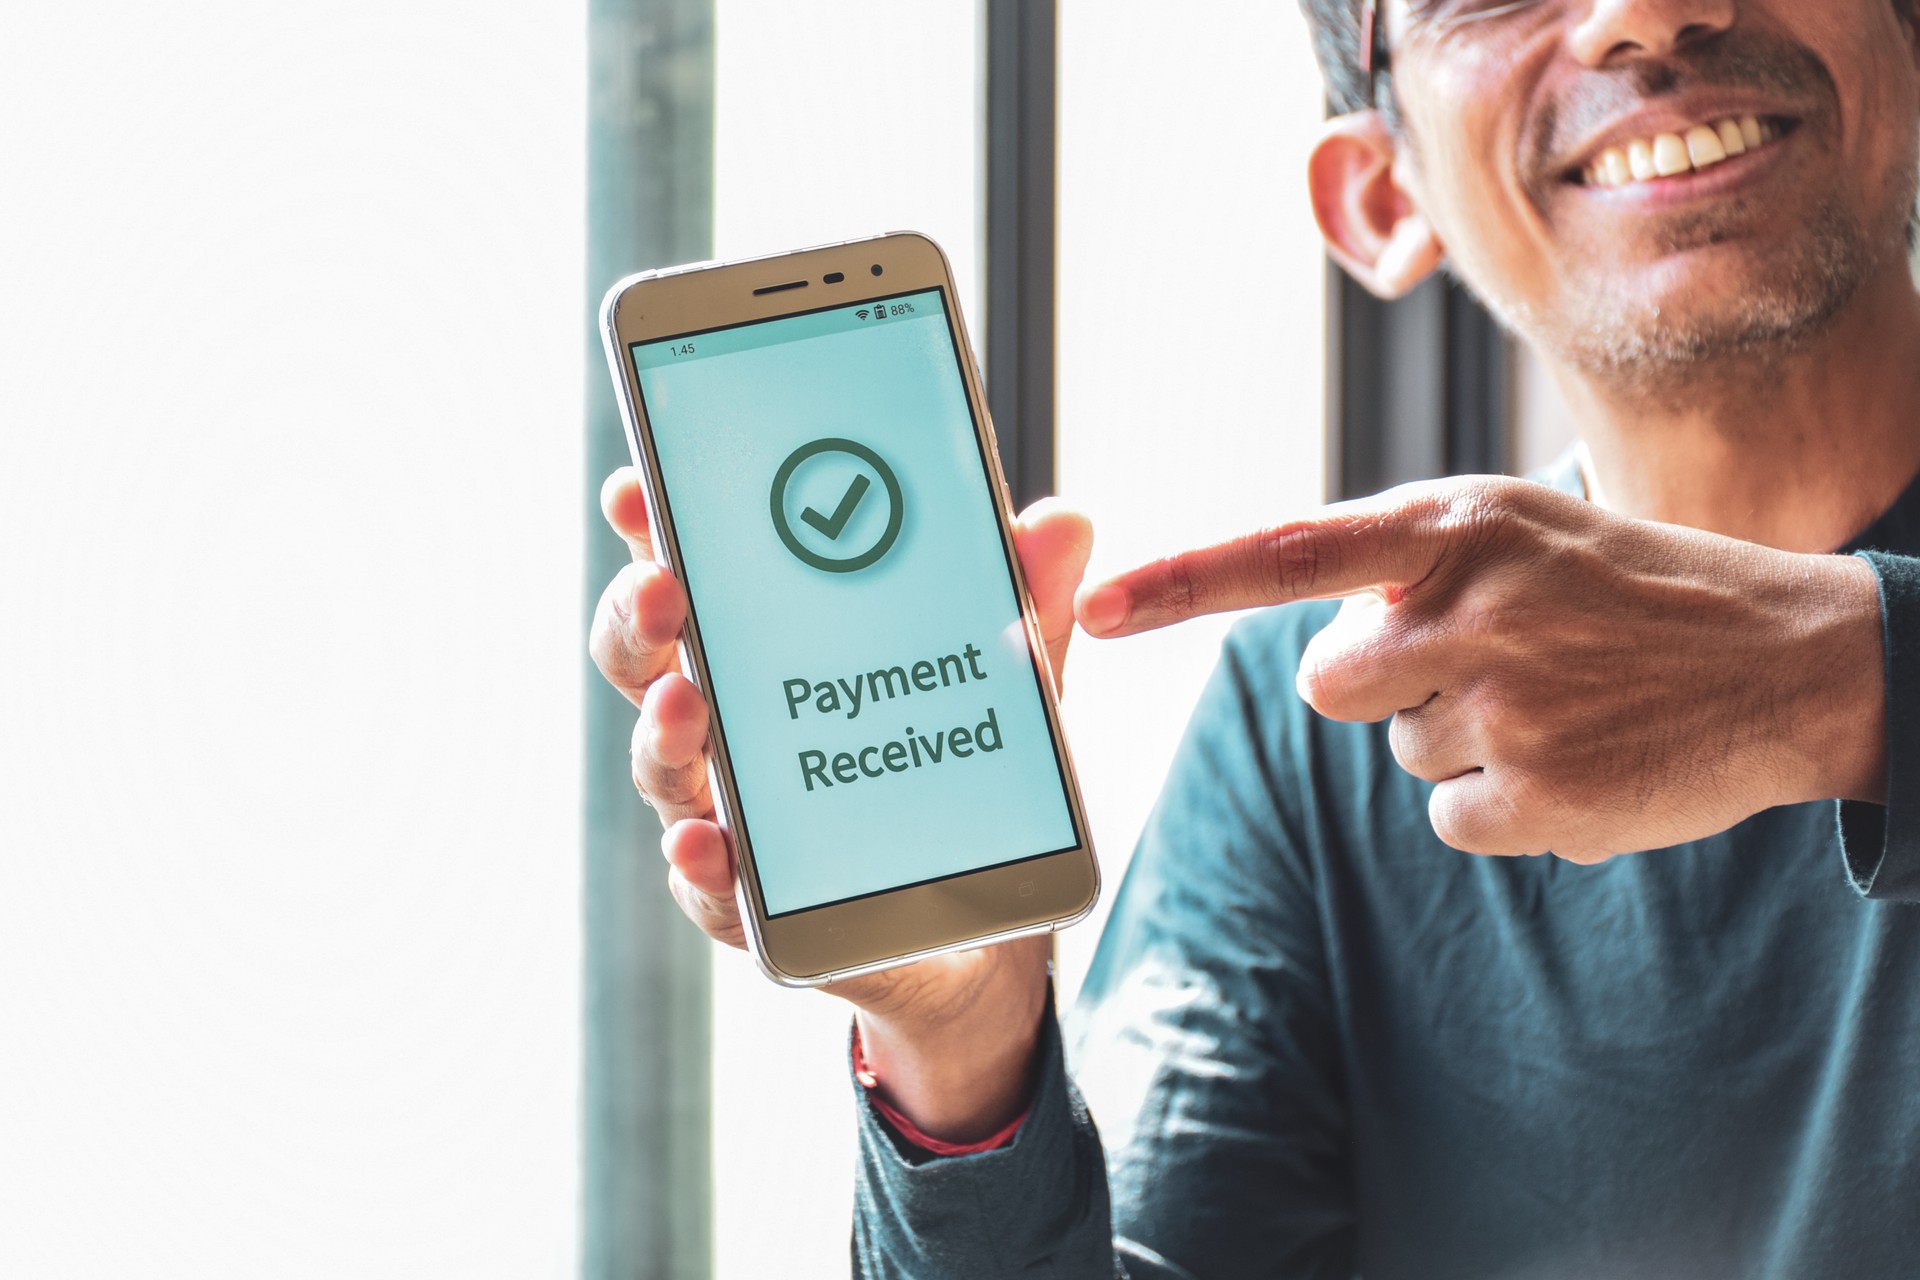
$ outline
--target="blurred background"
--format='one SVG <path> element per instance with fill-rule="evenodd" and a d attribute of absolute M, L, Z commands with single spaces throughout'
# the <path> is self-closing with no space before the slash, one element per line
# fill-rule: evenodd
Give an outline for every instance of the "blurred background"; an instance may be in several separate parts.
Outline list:
<path fill-rule="evenodd" d="M 695 258 L 748 256 L 906 227 L 933 235 L 953 259 L 1018 489 L 1063 494 L 1096 518 L 1096 573 L 1420 474 L 1529 466 L 1556 438 L 1551 402 L 1468 300 L 1440 285 L 1385 309 L 1329 278 L 1304 198 L 1303 167 L 1324 109 L 1303 23 L 1293 6 L 1072 0 L 591 0 L 587 5 L 79 0 L 10 12 L 0 65 L 0 1275 L 29 1277 L 826 1276 L 845 1271 L 853 1152 L 842 1004 L 769 985 L 742 955 L 714 952 L 670 907 L 649 815 L 633 802 L 623 760 L 632 714 L 586 667 L 584 621 L 623 550 L 598 521 L 598 479 L 625 455 L 592 317 L 618 274 Z M 1074 646 L 1065 712 L 1109 886 L 1117 883 L 1226 619 L 1125 642 Z M 1098 934 L 1098 919 L 1061 936 L 1062 998 L 1070 1000 Z"/>

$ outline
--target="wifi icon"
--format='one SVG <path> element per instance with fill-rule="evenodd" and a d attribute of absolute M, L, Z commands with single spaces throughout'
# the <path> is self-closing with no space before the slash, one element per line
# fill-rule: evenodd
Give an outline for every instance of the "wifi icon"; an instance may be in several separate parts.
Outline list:
<path fill-rule="evenodd" d="M 870 309 L 863 308 L 856 311 L 856 317 L 863 321 L 871 315 Z"/>

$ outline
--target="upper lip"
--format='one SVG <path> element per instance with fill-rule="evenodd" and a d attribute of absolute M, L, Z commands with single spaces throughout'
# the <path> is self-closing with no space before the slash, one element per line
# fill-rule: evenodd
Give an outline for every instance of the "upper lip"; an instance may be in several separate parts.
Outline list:
<path fill-rule="evenodd" d="M 1801 115 L 1778 101 L 1751 94 L 1717 92 L 1647 104 L 1627 114 L 1613 117 L 1562 153 L 1555 170 L 1564 178 L 1576 178 L 1608 148 L 1621 146 L 1662 133 L 1684 134 L 1693 127 L 1748 115 L 1777 121 L 1796 122 Z"/>

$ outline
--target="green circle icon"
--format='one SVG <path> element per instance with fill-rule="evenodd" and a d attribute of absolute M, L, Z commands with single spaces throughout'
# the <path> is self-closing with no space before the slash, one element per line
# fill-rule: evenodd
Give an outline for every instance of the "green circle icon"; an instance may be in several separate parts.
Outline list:
<path fill-rule="evenodd" d="M 795 449 L 776 470 L 769 496 L 773 525 L 783 544 L 799 561 L 826 572 L 848 573 L 869 567 L 885 555 L 897 539 L 903 523 L 903 492 L 891 467 L 872 449 L 847 438 L 830 437 L 814 440 Z M 813 457 L 828 453 L 844 453 L 868 465 L 886 490 L 888 513 L 885 529 L 874 543 L 850 556 L 837 559 L 822 555 L 800 542 L 786 515 L 786 491 L 798 467 Z M 838 539 L 870 485 L 864 474 L 857 472 L 832 513 L 822 513 L 810 507 L 799 517 L 829 541 Z"/>

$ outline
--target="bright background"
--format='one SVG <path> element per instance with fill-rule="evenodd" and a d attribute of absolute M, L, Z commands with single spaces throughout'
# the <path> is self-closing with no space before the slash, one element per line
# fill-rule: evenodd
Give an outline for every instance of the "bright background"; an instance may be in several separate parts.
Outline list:
<path fill-rule="evenodd" d="M 10 12 L 0 57 L 0 805 L 0 1277 L 562 1277 L 577 1270 L 581 350 L 590 305 L 584 261 L 585 13 L 567 5 L 83 0 Z M 1065 2 L 1061 28 L 1060 487 L 1097 518 L 1097 570 L 1285 517 L 1320 497 L 1323 267 L 1299 177 L 1321 111 L 1318 82 L 1294 7 Z M 903 227 L 931 233 L 953 257 L 977 343 L 982 334 L 982 13 L 978 0 L 717 0 L 716 253 L 735 257 Z M 831 997 L 778 990 L 730 953 L 716 963 L 716 1257 L 723 1278 L 831 1274 L 845 1262 L 852 1153 L 843 1007 Z M 1224 621 L 1150 638 L 1075 646 L 1066 713 L 1110 885 L 1117 883 Z M 1098 932 L 1092 923 L 1062 936 L 1063 994 L 1071 996 Z"/>
<path fill-rule="evenodd" d="M 10 7 L 0 57 L 0 807 L 0 1277 L 564 1278 L 576 1272 L 580 613 L 585 21 L 573 8 L 509 3 L 98 1 Z"/>
<path fill-rule="evenodd" d="M 1095 573 L 1278 520 L 1320 501 L 1323 475 L 1324 260 L 1304 194 L 1305 158 L 1321 119 L 1321 92 L 1302 20 L 1292 5 L 1188 6 L 1173 21 L 1162 4 L 1065 0 L 1060 26 L 1059 490 L 1096 518 Z M 720 0 L 717 40 L 716 254 L 724 259 L 905 227 L 931 234 L 952 258 L 977 349 L 984 348 L 984 29 L 978 0 Z M 716 965 L 716 1262 L 727 1280 L 843 1266 L 851 1204 L 852 1102 L 844 1066 L 847 1008 L 833 997 L 775 989 L 737 956 Z M 1118 882 L 1227 621 L 1217 619 L 1122 643 L 1076 642 L 1067 668 L 1065 716 L 1110 894 Z M 1098 936 L 1098 919 L 1060 935 L 1061 993 L 1070 1002 Z M 873 67 L 914 88 L 875 104 Z M 836 62 L 864 69 L 843 78 L 820 73 Z"/>

